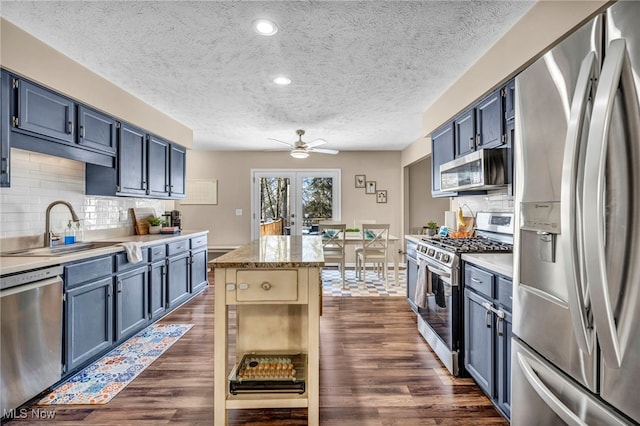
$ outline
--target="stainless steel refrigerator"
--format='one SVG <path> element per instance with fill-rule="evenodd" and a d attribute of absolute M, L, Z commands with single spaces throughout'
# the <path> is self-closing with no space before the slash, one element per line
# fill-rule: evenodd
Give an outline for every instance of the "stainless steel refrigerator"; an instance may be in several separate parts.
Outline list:
<path fill-rule="evenodd" d="M 514 298 L 512 356 L 512 393 L 511 420 L 514 425 L 593 425 L 638 424 L 640 418 L 640 1 L 620 1 L 577 30 L 531 65 L 516 78 L 516 141 L 514 149 L 516 180 L 516 204 L 520 210 L 515 237 Z"/>

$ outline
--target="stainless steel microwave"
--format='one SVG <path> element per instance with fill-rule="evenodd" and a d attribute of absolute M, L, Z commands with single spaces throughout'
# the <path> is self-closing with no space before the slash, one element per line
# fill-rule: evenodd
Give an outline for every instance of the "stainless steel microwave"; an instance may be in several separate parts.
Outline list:
<path fill-rule="evenodd" d="M 459 191 L 472 190 L 493 189 L 505 186 L 509 183 L 507 173 L 507 148 L 498 148 L 496 149 L 482 149 L 445 163 L 440 166 L 441 190 L 446 191 Z"/>

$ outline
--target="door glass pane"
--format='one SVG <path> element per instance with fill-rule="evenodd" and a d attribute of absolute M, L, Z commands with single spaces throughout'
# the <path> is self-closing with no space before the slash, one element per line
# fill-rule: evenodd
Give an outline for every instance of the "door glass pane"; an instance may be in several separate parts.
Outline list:
<path fill-rule="evenodd" d="M 301 184 L 301 195 L 303 219 L 303 226 L 302 233 L 304 234 L 317 235 L 319 222 L 329 220 L 333 220 L 333 178 L 329 177 L 303 177 Z"/>
<path fill-rule="evenodd" d="M 290 209 L 290 179 L 281 177 L 264 177 L 260 179 L 260 235 L 288 235 L 290 231 L 289 215 Z"/>

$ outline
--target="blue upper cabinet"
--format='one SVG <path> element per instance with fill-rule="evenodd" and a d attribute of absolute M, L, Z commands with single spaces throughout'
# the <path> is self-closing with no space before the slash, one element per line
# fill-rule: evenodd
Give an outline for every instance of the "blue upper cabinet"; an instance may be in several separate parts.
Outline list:
<path fill-rule="evenodd" d="M 431 134 L 432 141 L 432 197 L 445 197 L 458 195 L 456 193 L 441 192 L 441 186 L 440 165 L 441 165 L 454 159 L 454 130 L 453 123 L 448 123 Z"/>
<path fill-rule="evenodd" d="M 470 108 L 455 119 L 454 122 L 455 154 L 455 158 L 462 156 L 474 151 L 476 150 L 475 141 L 476 137 L 475 130 L 475 108 Z"/>
<path fill-rule="evenodd" d="M 475 108 L 476 120 L 476 149 L 493 148 L 503 144 L 503 131 L 502 110 L 502 99 L 500 90 L 496 90 L 477 104 Z"/>
<path fill-rule="evenodd" d="M 147 158 L 148 176 L 148 195 L 156 197 L 168 197 L 170 188 L 169 179 L 169 157 L 170 143 L 167 141 L 150 134 L 148 142 Z"/>
<path fill-rule="evenodd" d="M 505 121 L 509 122 L 515 118 L 515 80 L 513 79 L 507 82 L 501 91 L 503 99 L 504 111 L 504 117 Z"/>
<path fill-rule="evenodd" d="M 10 187 L 10 146 L 9 137 L 11 125 L 11 119 L 9 110 L 11 95 L 11 77 L 3 71 L 1 75 L 0 86 L 0 187 Z"/>
<path fill-rule="evenodd" d="M 170 159 L 170 196 L 173 198 L 184 198 L 186 193 L 185 182 L 186 154 L 186 149 L 179 145 L 171 144 Z"/>
<path fill-rule="evenodd" d="M 40 87 L 27 81 L 13 78 L 13 86 L 18 92 L 18 99 L 17 116 L 13 116 L 13 124 L 16 128 L 70 143 L 74 143 L 74 131 L 75 103 L 71 100 L 53 92 Z"/>
<path fill-rule="evenodd" d="M 122 123 L 119 129 L 118 163 L 117 167 L 118 173 L 118 186 L 117 191 L 118 195 L 122 195 L 143 196 L 147 194 L 146 142 L 146 133 L 144 130 Z"/>
<path fill-rule="evenodd" d="M 78 105 L 78 144 L 85 147 L 101 151 L 114 156 L 116 152 L 116 139 L 117 123 L 115 118 L 96 111 L 83 105 Z"/>
<path fill-rule="evenodd" d="M 512 101 L 509 105 L 505 100 L 506 88 L 493 91 L 459 116 L 454 120 L 455 132 L 455 159 L 480 149 L 500 147 L 506 143 L 505 124 L 504 116 L 509 113 L 513 118 L 513 112 Z M 508 113 L 504 108 L 510 107 L 512 111 Z"/>

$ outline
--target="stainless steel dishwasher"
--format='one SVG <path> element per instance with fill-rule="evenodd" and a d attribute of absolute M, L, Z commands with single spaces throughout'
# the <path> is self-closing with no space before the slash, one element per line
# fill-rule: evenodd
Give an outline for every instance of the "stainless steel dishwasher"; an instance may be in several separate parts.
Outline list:
<path fill-rule="evenodd" d="M 0 370 L 1 378 L 0 399 L 2 416 L 7 414 L 61 379 L 62 359 L 62 332 L 63 282 L 61 276 L 63 269 L 60 265 L 0 277 Z"/>

